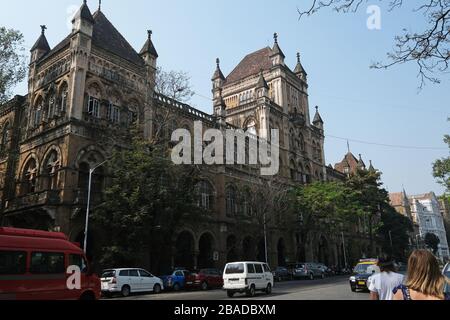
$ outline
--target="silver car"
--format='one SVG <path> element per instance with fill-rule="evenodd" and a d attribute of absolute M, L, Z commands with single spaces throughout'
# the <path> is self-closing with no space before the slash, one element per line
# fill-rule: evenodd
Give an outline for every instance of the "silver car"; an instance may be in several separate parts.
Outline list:
<path fill-rule="evenodd" d="M 320 278 L 324 279 L 325 277 L 326 272 L 325 271 L 321 265 L 317 263 L 295 263 L 297 264 L 290 265 L 289 268 L 293 277 L 298 279 L 301 278 L 306 278 L 310 280 L 314 280 L 316 278 Z"/>

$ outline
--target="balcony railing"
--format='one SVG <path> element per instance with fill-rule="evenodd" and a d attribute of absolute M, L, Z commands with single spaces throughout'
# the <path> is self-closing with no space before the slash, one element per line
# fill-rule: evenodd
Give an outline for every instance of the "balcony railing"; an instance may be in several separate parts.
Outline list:
<path fill-rule="evenodd" d="M 44 206 L 46 205 L 53 206 L 57 205 L 61 203 L 60 192 L 59 190 L 50 190 L 46 191 L 37 192 L 21 196 L 9 201 L 6 210 L 8 211 L 12 211 L 24 209 L 39 206 Z"/>
<path fill-rule="evenodd" d="M 302 126 L 304 126 L 306 122 L 305 116 L 303 114 L 299 113 L 289 113 L 290 121 L 297 125 Z"/>

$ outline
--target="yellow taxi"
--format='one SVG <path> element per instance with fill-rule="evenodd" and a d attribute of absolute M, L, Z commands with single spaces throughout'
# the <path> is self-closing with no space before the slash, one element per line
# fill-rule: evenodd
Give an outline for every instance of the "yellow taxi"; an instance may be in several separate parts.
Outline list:
<path fill-rule="evenodd" d="M 349 280 L 351 289 L 354 293 L 358 290 L 362 290 L 367 291 L 368 289 L 368 278 L 374 274 L 381 272 L 378 266 L 377 267 L 378 261 L 377 259 L 361 259 L 354 269 L 353 268 L 353 273 Z"/>

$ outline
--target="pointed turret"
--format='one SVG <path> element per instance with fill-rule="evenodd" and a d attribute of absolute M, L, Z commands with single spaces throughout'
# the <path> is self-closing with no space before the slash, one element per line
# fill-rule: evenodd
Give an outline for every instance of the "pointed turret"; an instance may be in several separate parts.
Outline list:
<path fill-rule="evenodd" d="M 278 44 L 278 35 L 276 32 L 274 35 L 274 45 L 272 49 L 271 59 L 274 66 L 277 65 L 284 65 L 284 62 L 285 56 Z"/>
<path fill-rule="evenodd" d="M 307 73 L 303 67 L 301 63 L 301 56 L 299 52 L 297 54 L 297 64 L 294 70 L 294 73 L 301 79 L 305 81 L 307 80 Z"/>
<path fill-rule="evenodd" d="M 51 50 L 45 35 L 45 30 L 47 29 L 45 25 L 41 25 L 41 35 L 33 46 L 30 51 L 31 53 L 31 63 L 38 61 L 41 58 Z"/>
<path fill-rule="evenodd" d="M 225 81 L 225 78 L 221 70 L 220 65 L 220 60 L 218 57 L 216 60 L 216 69 L 213 75 L 211 80 L 213 81 L 220 80 Z"/>
<path fill-rule="evenodd" d="M 149 30 L 146 32 L 148 33 L 148 37 L 143 47 L 140 52 L 140 54 L 144 59 L 145 60 L 144 56 L 149 55 L 155 59 L 157 59 L 159 56 L 152 41 L 152 32 L 153 31 Z"/>
<path fill-rule="evenodd" d="M 360 154 L 359 153 L 358 169 L 365 170 L 366 168 L 366 166 L 362 158 L 362 155 Z"/>
<path fill-rule="evenodd" d="M 263 74 L 263 70 L 261 69 L 260 71 L 260 75 L 258 81 L 256 85 L 256 93 L 258 98 L 262 98 L 263 97 L 268 98 L 269 96 L 269 87 L 265 79 Z"/>
<path fill-rule="evenodd" d="M 83 4 L 82 5 L 75 15 L 72 21 L 73 24 L 76 20 L 83 20 L 89 23 L 94 24 L 94 19 L 89 8 L 87 4 L 87 0 L 83 0 Z"/>
<path fill-rule="evenodd" d="M 375 172 L 376 170 L 373 165 L 372 162 L 372 160 L 370 160 L 370 164 L 369 169 L 370 172 Z M 405 189 L 403 192 L 404 192 L 404 195 L 406 195 Z"/>
<path fill-rule="evenodd" d="M 315 117 L 314 116 L 313 124 L 316 126 L 323 126 L 324 123 L 319 112 L 319 108 L 320 107 L 316 106 L 316 110 Z"/>
<path fill-rule="evenodd" d="M 87 0 L 83 0 L 83 3 L 80 8 L 75 15 L 72 21 L 73 28 L 72 26 L 73 35 L 79 32 L 83 33 L 90 37 L 92 37 L 93 31 L 93 26 L 95 23 L 95 21 L 87 4 Z"/>

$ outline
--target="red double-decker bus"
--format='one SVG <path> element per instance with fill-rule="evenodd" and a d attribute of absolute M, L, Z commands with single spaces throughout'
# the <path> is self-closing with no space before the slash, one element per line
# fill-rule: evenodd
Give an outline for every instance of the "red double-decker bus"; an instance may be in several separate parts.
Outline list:
<path fill-rule="evenodd" d="M 62 233 L 49 232 L 10 228 L 0 228 L 0 300 L 95 300 L 101 297 L 101 283 L 98 277 L 91 272 L 87 259 L 79 245 L 73 243 Z M 73 271 L 75 265 L 75 273 L 67 273 Z"/>

